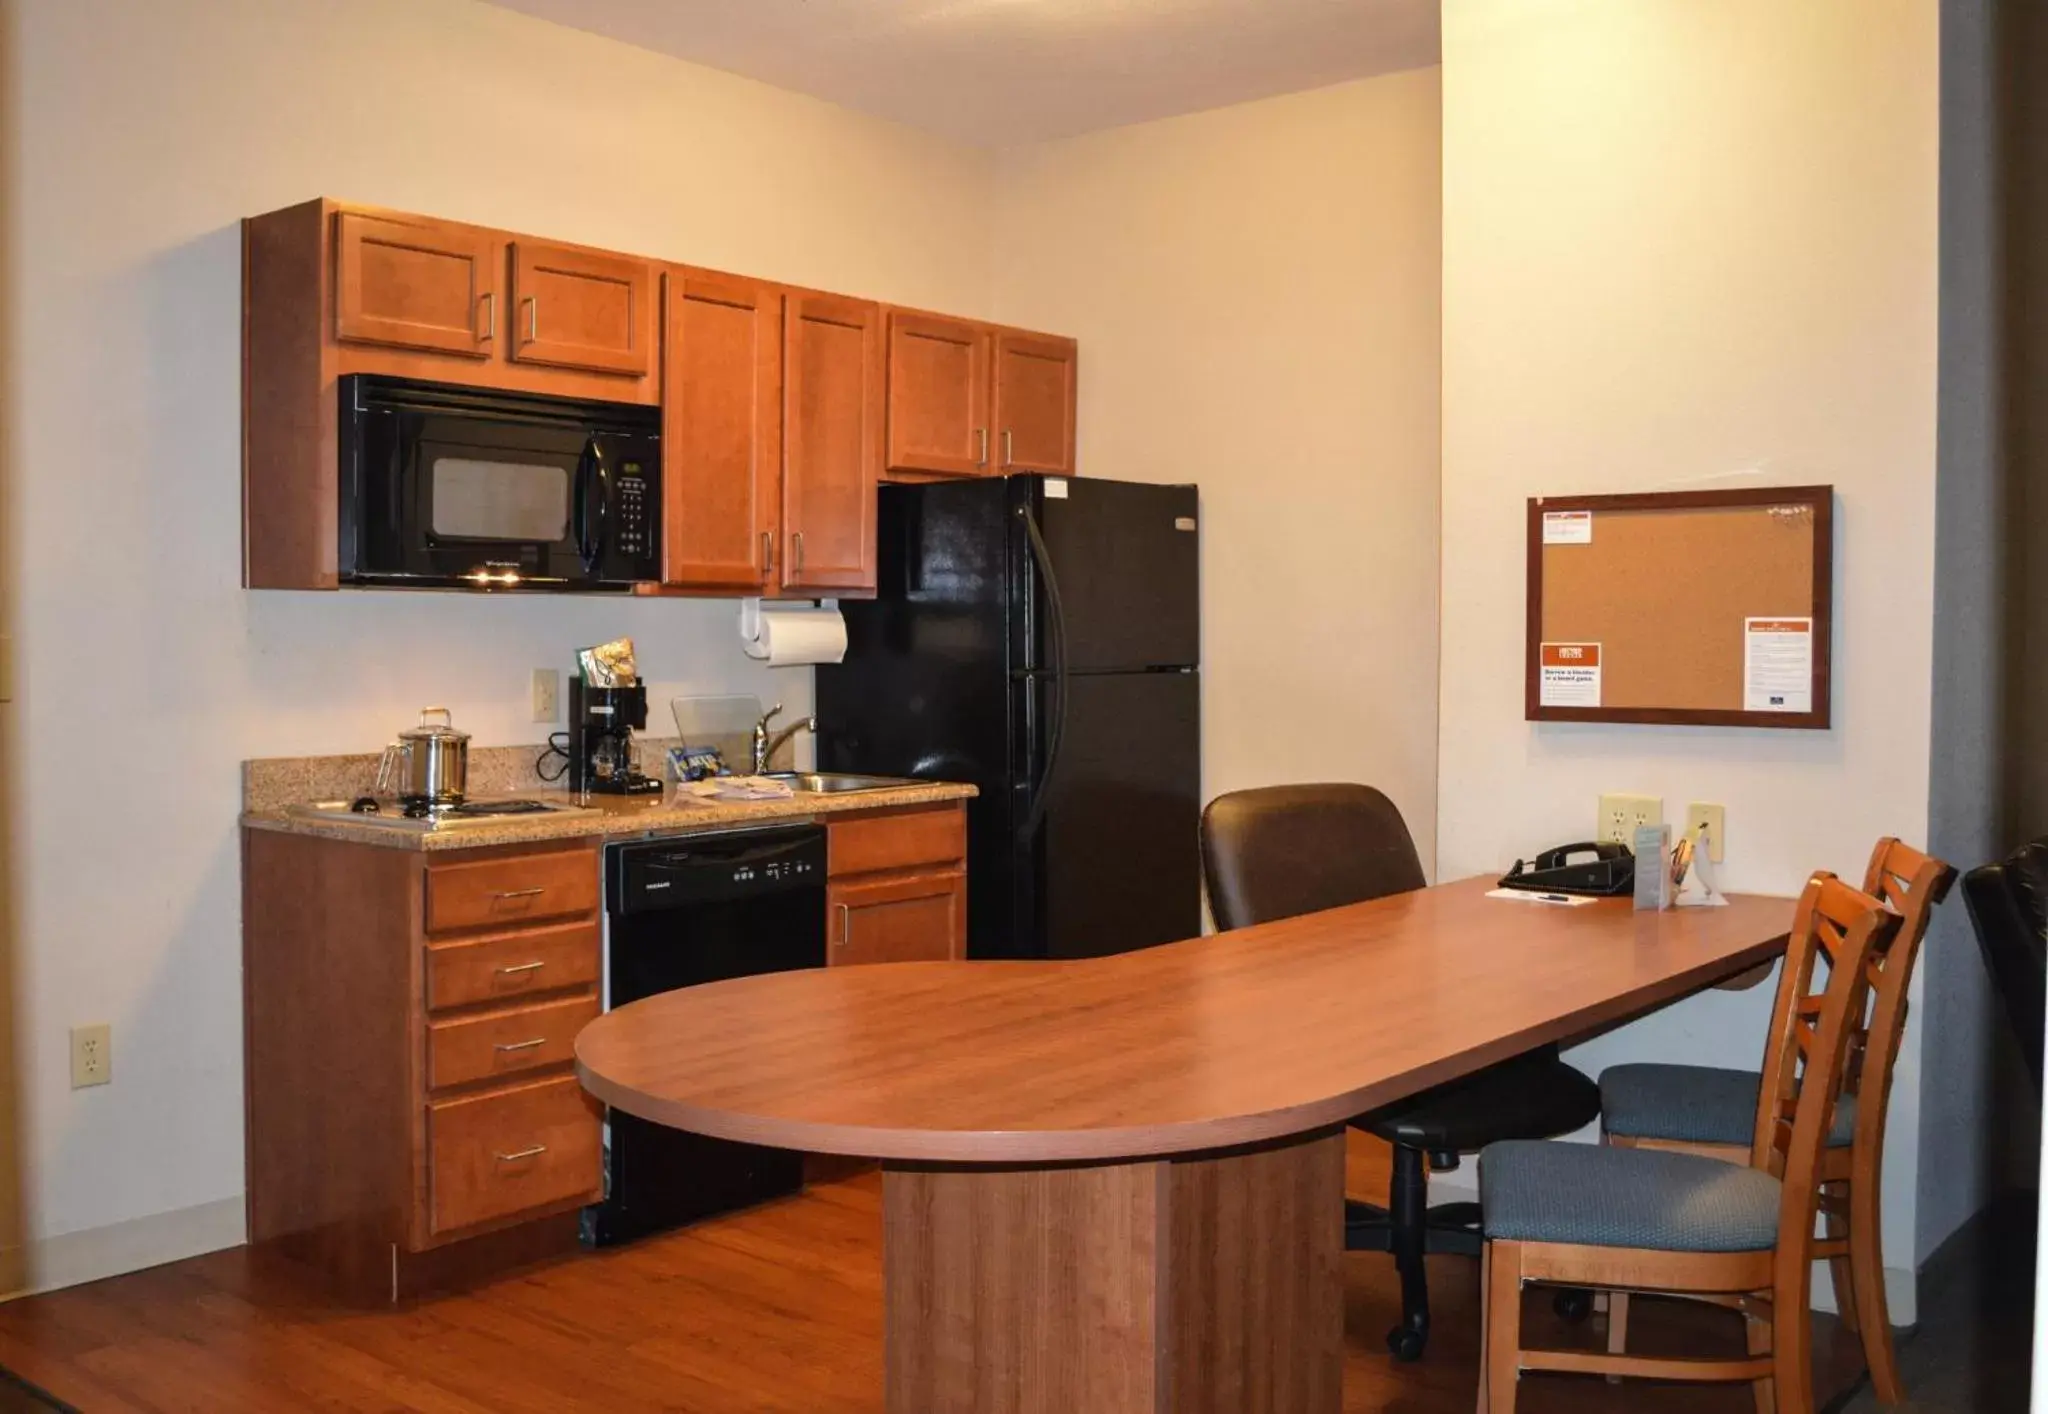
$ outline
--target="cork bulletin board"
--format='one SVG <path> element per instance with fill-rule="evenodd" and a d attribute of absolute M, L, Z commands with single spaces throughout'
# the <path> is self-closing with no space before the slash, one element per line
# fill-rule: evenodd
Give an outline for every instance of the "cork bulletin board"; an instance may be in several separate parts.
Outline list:
<path fill-rule="evenodd" d="M 1526 717 L 1533 721 L 1625 722 L 1822 729 L 1830 725 L 1832 487 L 1807 486 L 1629 495 L 1534 498 L 1528 502 Z"/>

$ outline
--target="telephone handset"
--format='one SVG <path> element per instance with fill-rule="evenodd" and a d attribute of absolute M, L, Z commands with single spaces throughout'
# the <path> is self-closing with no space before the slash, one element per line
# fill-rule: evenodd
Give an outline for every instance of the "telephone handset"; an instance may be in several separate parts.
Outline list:
<path fill-rule="evenodd" d="M 1609 841 L 1584 841 L 1540 851 L 1532 865 L 1520 859 L 1498 883 L 1502 887 L 1532 891 L 1601 896 L 1628 895 L 1634 890 L 1634 855 L 1626 845 Z"/>

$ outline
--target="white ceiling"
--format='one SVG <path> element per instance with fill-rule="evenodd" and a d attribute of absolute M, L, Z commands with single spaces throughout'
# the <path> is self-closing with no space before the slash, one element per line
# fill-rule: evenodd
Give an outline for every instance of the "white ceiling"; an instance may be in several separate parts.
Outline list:
<path fill-rule="evenodd" d="M 999 146 L 1055 138 L 1436 63 L 1439 50 L 1439 0 L 492 0 L 507 8 L 823 98 L 973 144 Z"/>

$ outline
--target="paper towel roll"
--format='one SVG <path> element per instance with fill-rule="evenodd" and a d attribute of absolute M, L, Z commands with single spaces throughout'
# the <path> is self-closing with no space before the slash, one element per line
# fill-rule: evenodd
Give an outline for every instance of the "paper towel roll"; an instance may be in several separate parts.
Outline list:
<path fill-rule="evenodd" d="M 837 607 L 786 606 L 747 601 L 742 604 L 741 633 L 746 653 L 773 666 L 791 666 L 841 662 L 848 644 L 845 623 Z"/>

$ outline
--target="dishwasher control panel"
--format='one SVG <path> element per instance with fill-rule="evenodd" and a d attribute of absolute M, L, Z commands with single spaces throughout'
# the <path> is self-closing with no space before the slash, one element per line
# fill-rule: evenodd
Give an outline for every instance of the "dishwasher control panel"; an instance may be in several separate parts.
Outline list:
<path fill-rule="evenodd" d="M 821 887 L 826 879 L 826 835 L 821 827 L 808 825 L 614 845 L 607 853 L 607 907 L 617 915 L 676 908 L 692 903 L 740 899 L 798 888 Z"/>

